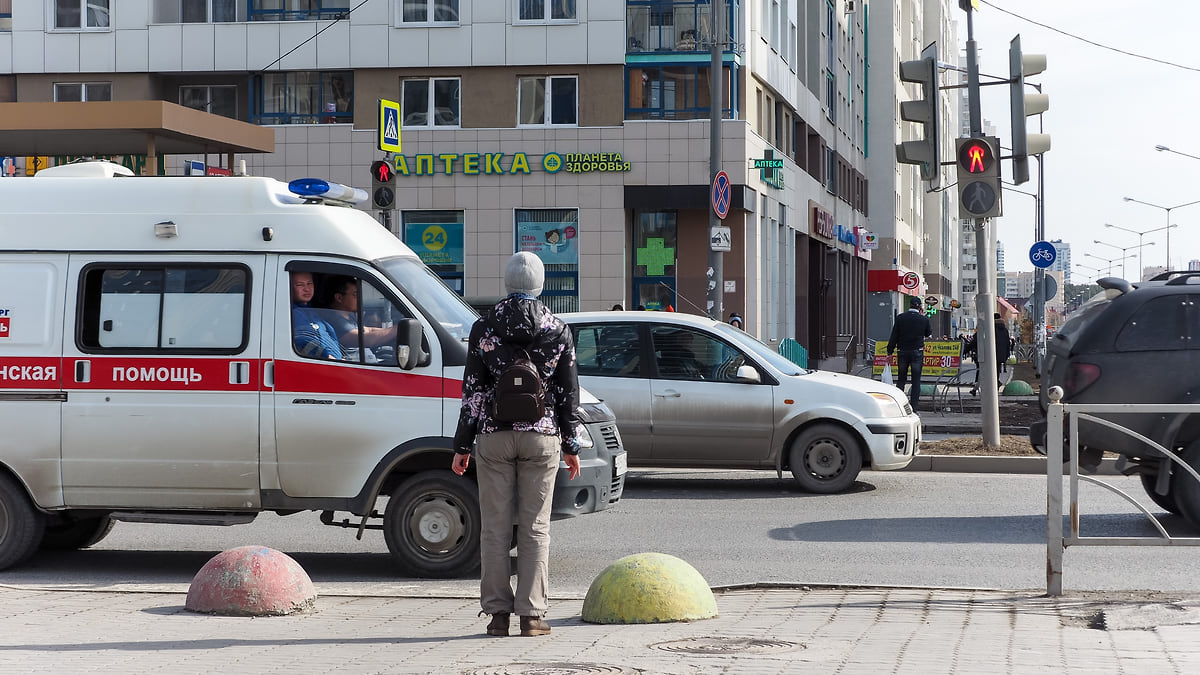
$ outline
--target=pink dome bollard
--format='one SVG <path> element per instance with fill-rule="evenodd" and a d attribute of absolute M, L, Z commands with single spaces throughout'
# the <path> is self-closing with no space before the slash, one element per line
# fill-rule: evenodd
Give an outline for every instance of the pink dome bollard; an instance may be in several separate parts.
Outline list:
<path fill-rule="evenodd" d="M 311 611 L 315 608 L 316 592 L 308 575 L 296 561 L 282 552 L 263 546 L 243 546 L 219 553 L 207 562 L 195 576 L 189 588 L 185 609 L 196 612 L 237 616 L 255 616 L 282 615 Z"/>

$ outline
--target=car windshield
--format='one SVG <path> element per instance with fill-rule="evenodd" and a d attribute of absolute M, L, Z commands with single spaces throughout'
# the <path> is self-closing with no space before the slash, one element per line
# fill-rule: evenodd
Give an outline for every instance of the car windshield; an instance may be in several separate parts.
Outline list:
<path fill-rule="evenodd" d="M 768 363 L 785 375 L 800 375 L 806 373 L 804 369 L 747 333 L 726 323 L 717 323 L 712 327 L 715 331 L 735 344 L 741 346 L 756 355 L 759 359 Z"/>
<path fill-rule="evenodd" d="M 457 293 L 452 290 L 431 270 L 415 257 L 397 257 L 376 261 L 387 276 L 417 304 L 428 318 L 441 324 L 454 339 L 467 340 L 472 326 L 479 316 Z"/>

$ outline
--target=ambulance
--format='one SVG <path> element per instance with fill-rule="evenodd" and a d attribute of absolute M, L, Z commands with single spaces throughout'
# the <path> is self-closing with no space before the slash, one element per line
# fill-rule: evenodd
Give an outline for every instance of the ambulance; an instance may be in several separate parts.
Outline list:
<path fill-rule="evenodd" d="M 38 551 L 79 549 L 99 542 L 117 521 L 220 525 L 248 523 L 261 513 L 319 512 L 322 523 L 355 531 L 382 530 L 399 576 L 444 578 L 473 575 L 479 570 L 479 499 L 473 471 L 461 478 L 450 471 L 469 331 L 478 315 L 407 247 L 355 204 L 366 200 L 365 192 L 311 178 L 286 183 L 265 177 L 139 177 L 109 161 L 85 161 L 39 171 L 35 177 L 0 179 L 0 570 L 20 564 Z M 571 481 L 561 465 L 553 501 L 553 518 L 566 518 L 605 510 L 621 499 L 626 458 L 613 416 L 605 404 L 581 391 L 581 475 Z"/>

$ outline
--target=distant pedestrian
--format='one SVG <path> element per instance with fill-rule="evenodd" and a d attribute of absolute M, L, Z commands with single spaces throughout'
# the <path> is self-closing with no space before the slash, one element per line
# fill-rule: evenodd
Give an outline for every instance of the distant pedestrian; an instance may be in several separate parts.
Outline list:
<path fill-rule="evenodd" d="M 997 373 L 1006 371 L 1007 362 L 1011 354 L 1012 342 L 1007 326 L 999 313 L 994 313 L 995 338 L 997 365 Z"/>
<path fill-rule="evenodd" d="M 912 297 L 909 302 L 909 310 L 896 316 L 886 350 L 889 357 L 896 351 L 898 366 L 898 386 L 902 391 L 906 384 L 910 369 L 912 374 L 912 384 L 909 396 L 913 411 L 918 412 L 921 392 L 921 377 L 923 365 L 925 339 L 932 336 L 931 324 L 927 316 L 921 311 L 922 303 L 920 298 Z"/>
<path fill-rule="evenodd" d="M 744 330 L 744 323 L 742 317 L 735 311 L 730 314 L 728 322 L 731 325 Z"/>

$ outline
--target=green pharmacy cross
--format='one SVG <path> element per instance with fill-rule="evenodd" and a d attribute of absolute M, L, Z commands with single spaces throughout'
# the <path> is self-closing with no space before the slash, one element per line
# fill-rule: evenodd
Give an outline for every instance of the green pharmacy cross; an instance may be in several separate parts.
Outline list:
<path fill-rule="evenodd" d="M 665 247 L 663 238 L 648 238 L 646 247 L 636 249 L 636 265 L 647 267 L 646 276 L 664 276 L 666 266 L 675 264 L 675 249 Z"/>

